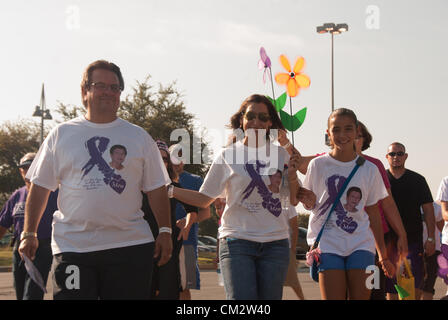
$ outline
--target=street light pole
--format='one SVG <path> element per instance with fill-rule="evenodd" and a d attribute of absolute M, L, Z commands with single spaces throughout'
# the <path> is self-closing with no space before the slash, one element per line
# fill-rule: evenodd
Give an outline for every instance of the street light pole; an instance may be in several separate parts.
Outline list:
<path fill-rule="evenodd" d="M 321 26 L 316 27 L 316 31 L 320 34 L 329 33 L 331 34 L 331 111 L 334 112 L 334 35 L 339 34 L 343 32 L 348 31 L 348 25 L 344 23 L 340 24 L 326 23 Z M 330 144 L 329 139 L 327 133 L 325 136 L 325 142 L 328 146 Z"/>
<path fill-rule="evenodd" d="M 52 117 L 49 110 L 45 108 L 45 101 L 44 84 L 42 84 L 41 98 L 40 105 L 35 107 L 35 111 L 32 115 L 36 117 L 41 117 L 41 125 L 40 140 L 40 144 L 41 146 L 44 140 L 44 120 L 52 120 Z"/>
<path fill-rule="evenodd" d="M 335 34 L 331 33 L 331 99 L 332 113 L 334 110 L 334 35 Z"/>

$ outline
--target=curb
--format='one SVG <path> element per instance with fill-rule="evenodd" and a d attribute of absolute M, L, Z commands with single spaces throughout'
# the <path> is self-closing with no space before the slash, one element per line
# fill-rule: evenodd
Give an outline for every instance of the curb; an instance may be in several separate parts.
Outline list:
<path fill-rule="evenodd" d="M 12 272 L 12 266 L 0 266 L 0 272 Z"/>

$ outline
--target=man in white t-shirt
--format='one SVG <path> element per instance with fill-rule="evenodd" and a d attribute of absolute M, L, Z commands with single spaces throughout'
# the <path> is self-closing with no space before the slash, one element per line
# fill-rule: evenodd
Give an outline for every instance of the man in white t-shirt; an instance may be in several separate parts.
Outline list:
<path fill-rule="evenodd" d="M 55 299 L 148 299 L 150 294 L 153 257 L 160 257 L 160 266 L 168 261 L 172 250 L 169 201 L 165 187 L 170 181 L 156 144 L 143 129 L 117 117 L 117 112 L 120 102 L 120 94 L 125 86 L 119 67 L 112 63 L 100 60 L 89 65 L 84 73 L 81 85 L 83 103 L 88 111 L 85 115 L 59 125 L 52 130 L 42 145 L 27 175 L 32 183 L 25 211 L 25 224 L 19 251 L 23 255 L 33 259 L 38 245 L 36 230 L 50 191 L 59 187 L 58 209 L 53 218 L 52 248 L 54 256 L 54 273 L 53 294 Z M 141 190 L 147 194 L 160 229 L 155 241 L 148 224 L 143 218 Z M 121 157 L 117 166 L 112 156 L 115 147 L 125 151 L 126 156 Z"/>

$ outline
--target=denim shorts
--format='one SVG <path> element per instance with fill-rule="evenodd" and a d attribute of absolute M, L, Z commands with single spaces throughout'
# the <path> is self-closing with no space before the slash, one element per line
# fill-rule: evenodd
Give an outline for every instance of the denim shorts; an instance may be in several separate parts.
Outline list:
<path fill-rule="evenodd" d="M 320 272 L 328 270 L 343 270 L 360 269 L 364 270 L 368 267 L 375 264 L 375 255 L 369 251 L 365 250 L 358 250 L 347 256 L 341 256 L 336 254 L 330 253 L 322 253 L 320 256 L 320 263 L 318 267 Z"/>

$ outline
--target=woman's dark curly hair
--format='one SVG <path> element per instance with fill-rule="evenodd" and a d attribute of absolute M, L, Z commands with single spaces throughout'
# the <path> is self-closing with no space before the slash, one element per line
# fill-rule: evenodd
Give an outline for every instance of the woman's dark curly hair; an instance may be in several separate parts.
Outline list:
<path fill-rule="evenodd" d="M 233 114 L 230 120 L 230 124 L 227 127 L 234 130 L 239 129 L 243 130 L 242 125 L 242 119 L 249 105 L 256 103 L 261 103 L 266 105 L 267 107 L 270 118 L 270 120 L 272 123 L 271 129 L 280 129 L 285 130 L 285 129 L 277 112 L 275 107 L 272 103 L 266 96 L 257 94 L 253 94 L 244 100 L 239 109 L 235 114 Z M 233 134 L 230 138 L 230 143 L 236 141 L 236 136 Z M 269 139 L 269 133 L 270 135 L 269 129 L 266 134 L 266 138 Z"/>

